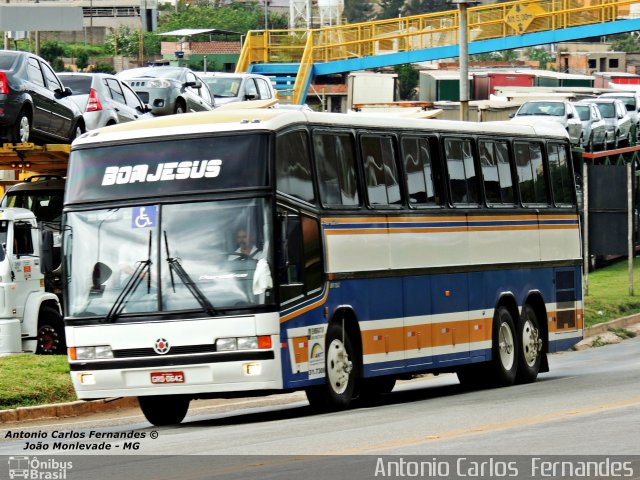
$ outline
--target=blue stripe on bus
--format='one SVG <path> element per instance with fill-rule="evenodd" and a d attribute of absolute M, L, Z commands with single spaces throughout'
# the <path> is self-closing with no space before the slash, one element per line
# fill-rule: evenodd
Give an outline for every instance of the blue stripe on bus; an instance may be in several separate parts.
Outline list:
<path fill-rule="evenodd" d="M 576 337 L 552 341 L 549 342 L 548 352 L 552 353 L 568 350 L 582 340 L 582 336 L 578 336 L 576 333 Z"/>

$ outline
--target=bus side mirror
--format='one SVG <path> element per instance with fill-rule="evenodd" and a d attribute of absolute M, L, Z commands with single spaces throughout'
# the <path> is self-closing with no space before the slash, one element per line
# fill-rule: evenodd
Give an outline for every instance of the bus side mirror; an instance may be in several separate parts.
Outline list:
<path fill-rule="evenodd" d="M 90 292 L 94 294 L 103 292 L 104 288 L 104 283 L 111 277 L 112 271 L 107 265 L 101 262 L 96 262 L 93 268 L 92 275 L 92 286 Z"/>
<path fill-rule="evenodd" d="M 41 272 L 45 275 L 50 274 L 54 269 L 53 262 L 54 264 L 54 248 L 53 231 L 46 229 L 41 229 L 40 248 L 40 258 Z"/>

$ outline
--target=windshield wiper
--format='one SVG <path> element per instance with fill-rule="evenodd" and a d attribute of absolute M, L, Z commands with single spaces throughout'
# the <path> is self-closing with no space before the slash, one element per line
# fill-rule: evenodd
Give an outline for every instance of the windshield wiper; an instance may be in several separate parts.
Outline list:
<path fill-rule="evenodd" d="M 136 267 L 127 280 L 122 290 L 105 318 L 105 322 L 114 322 L 124 309 L 131 295 L 138 287 L 143 280 L 146 272 L 147 282 L 147 293 L 150 293 L 151 283 L 151 271 L 150 269 L 151 263 L 152 231 L 150 229 L 149 233 L 148 252 L 148 256 L 147 260 L 136 262 Z"/>
<path fill-rule="evenodd" d="M 170 269 L 170 274 L 173 291 L 175 293 L 174 271 L 192 295 L 197 301 L 205 312 L 212 316 L 217 315 L 217 311 L 216 310 L 186 271 L 185 271 L 177 257 L 171 257 L 169 253 L 169 249 L 167 235 L 166 231 L 164 231 L 165 246 L 167 254 L 167 259 Z"/>

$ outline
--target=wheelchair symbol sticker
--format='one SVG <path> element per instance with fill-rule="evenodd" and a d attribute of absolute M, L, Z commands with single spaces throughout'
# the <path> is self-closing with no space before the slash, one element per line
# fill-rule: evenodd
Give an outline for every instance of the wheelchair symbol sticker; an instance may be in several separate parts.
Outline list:
<path fill-rule="evenodd" d="M 152 227 L 156 226 L 157 212 L 157 206 L 144 206 L 142 207 L 134 207 L 132 210 L 132 228 L 136 229 L 139 228 L 143 228 Z"/>

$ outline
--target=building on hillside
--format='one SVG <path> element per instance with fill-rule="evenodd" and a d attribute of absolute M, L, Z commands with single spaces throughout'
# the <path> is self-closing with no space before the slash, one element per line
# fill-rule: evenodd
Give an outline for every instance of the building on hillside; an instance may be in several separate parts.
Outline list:
<path fill-rule="evenodd" d="M 609 50 L 612 45 L 604 43 L 572 43 L 568 42 L 559 44 L 557 56 L 557 68 L 559 72 L 575 74 L 591 75 L 595 72 L 622 72 L 626 71 L 626 53 L 622 52 L 614 52 Z"/>
<path fill-rule="evenodd" d="M 65 6 L 81 7 L 83 11 L 83 29 L 78 31 L 60 32 L 40 32 L 40 41 L 59 41 L 75 43 L 96 44 L 102 44 L 107 33 L 121 26 L 126 26 L 135 31 L 139 30 L 146 31 L 155 31 L 157 27 L 158 9 L 158 0 L 69 0 L 64 2 Z M 40 2 L 36 0 L 10 0 L 11 5 L 42 3 L 50 6 L 55 2 Z"/>
<path fill-rule="evenodd" d="M 178 38 L 178 41 L 161 41 L 161 54 L 164 59 L 175 65 L 203 63 L 203 69 L 210 71 L 234 72 L 241 50 L 241 33 L 217 29 L 181 29 L 163 33 L 158 35 Z"/>

